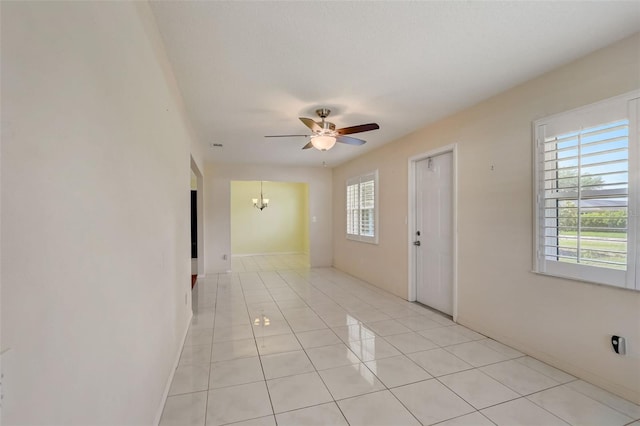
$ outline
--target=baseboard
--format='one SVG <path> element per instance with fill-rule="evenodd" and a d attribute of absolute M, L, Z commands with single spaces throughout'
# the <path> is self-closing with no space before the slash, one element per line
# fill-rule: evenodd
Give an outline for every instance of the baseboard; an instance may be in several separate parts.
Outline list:
<path fill-rule="evenodd" d="M 640 404 L 640 394 L 635 390 L 622 386 L 607 379 L 607 378 L 563 360 L 554 357 L 550 354 L 539 350 L 521 341 L 517 341 L 511 338 L 492 332 L 489 328 L 460 316 L 459 315 L 456 322 L 497 341 L 513 348 L 525 354 L 583 380 L 601 388 L 633 403 Z"/>
<path fill-rule="evenodd" d="M 153 424 L 157 426 L 160 422 L 163 411 L 168 395 L 172 381 L 180 359 L 181 353 L 185 343 L 187 334 L 190 326 L 193 315 L 193 311 L 191 310 L 187 323 L 176 358 L 173 365 L 167 382 L 162 396 L 161 403 L 159 407 Z"/>
<path fill-rule="evenodd" d="M 231 269 L 217 269 L 215 270 L 209 271 L 205 274 L 205 278 L 207 274 L 208 275 L 219 274 L 230 273 L 232 272 Z"/>
<path fill-rule="evenodd" d="M 267 256 L 288 255 L 306 255 L 306 253 L 300 252 L 270 252 L 266 253 L 261 253 L 239 254 L 232 254 L 231 256 L 232 258 L 237 257 L 241 257 L 262 256 Z"/>

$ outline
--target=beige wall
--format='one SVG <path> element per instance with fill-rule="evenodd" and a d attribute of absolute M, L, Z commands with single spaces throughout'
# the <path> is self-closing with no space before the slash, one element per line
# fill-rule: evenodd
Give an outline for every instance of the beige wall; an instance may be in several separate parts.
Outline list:
<path fill-rule="evenodd" d="M 264 197 L 270 200 L 268 207 L 260 211 L 252 205 L 252 198 L 260 198 L 260 181 L 231 181 L 231 255 L 248 254 L 279 253 L 307 253 L 308 247 L 308 185 L 301 183 L 279 182 L 263 182 L 263 191 Z"/>
<path fill-rule="evenodd" d="M 468 326 L 636 402 L 640 402 L 640 293 L 532 274 L 532 120 L 640 88 L 640 35 L 633 36 L 426 127 L 334 170 L 334 235 L 334 266 L 406 299 L 408 270 L 407 187 L 409 157 L 450 144 L 458 144 L 458 322 Z M 380 245 L 371 245 L 345 240 L 344 187 L 348 177 L 379 168 L 380 190 Z M 609 342 L 611 333 L 627 336 L 632 354 L 624 357 L 613 354 Z"/>
<path fill-rule="evenodd" d="M 241 164 L 223 164 L 207 163 L 205 171 L 205 204 L 205 268 L 207 273 L 226 271 L 231 268 L 231 224 L 230 205 L 231 181 L 257 181 L 261 180 L 304 183 L 308 183 L 308 233 L 310 262 L 312 266 L 330 266 L 332 259 L 332 169 L 320 167 L 293 167 Z"/>
<path fill-rule="evenodd" d="M 153 424 L 161 411 L 167 383 L 176 363 L 190 317 L 189 193 L 191 137 L 152 16 L 147 3 L 37 2 L 2 2 L 2 48 L 2 243 L 2 349 L 11 348 L 2 356 L 3 381 L 2 424 L 95 425 Z"/>

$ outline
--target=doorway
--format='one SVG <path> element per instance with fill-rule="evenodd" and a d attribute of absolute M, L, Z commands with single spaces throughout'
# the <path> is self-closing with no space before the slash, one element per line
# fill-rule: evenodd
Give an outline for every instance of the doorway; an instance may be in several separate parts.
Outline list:
<path fill-rule="evenodd" d="M 197 237 L 197 190 L 193 190 L 193 178 L 194 176 L 192 171 L 192 179 L 191 202 L 191 273 L 192 279 L 191 283 L 192 289 L 196 283 L 197 277 L 197 258 L 198 260 L 197 245 L 198 240 Z"/>
<path fill-rule="evenodd" d="M 307 183 L 266 181 L 231 181 L 230 190 L 231 270 L 235 272 L 265 270 L 272 270 L 284 263 L 290 263 L 309 265 L 310 238 L 309 221 L 309 188 Z M 266 207 L 260 203 L 260 199 L 268 200 Z"/>
<path fill-rule="evenodd" d="M 456 152 L 455 145 L 411 158 L 409 166 L 410 204 L 410 224 L 409 228 L 411 245 L 409 265 L 410 271 L 409 300 L 418 302 L 455 318 L 457 314 L 456 293 L 456 252 L 455 219 L 456 199 L 455 176 Z"/>
<path fill-rule="evenodd" d="M 191 173 L 191 181 L 190 185 L 191 193 L 190 204 L 191 226 L 191 279 L 192 289 L 195 284 L 195 279 L 204 277 L 204 243 L 203 232 L 204 228 L 203 223 L 203 208 L 204 204 L 203 200 L 203 176 L 198 166 L 191 157 L 190 167 Z"/>

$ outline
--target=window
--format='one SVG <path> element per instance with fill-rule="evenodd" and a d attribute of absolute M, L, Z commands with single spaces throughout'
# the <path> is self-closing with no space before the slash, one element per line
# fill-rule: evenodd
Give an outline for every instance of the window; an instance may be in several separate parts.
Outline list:
<path fill-rule="evenodd" d="M 348 239 L 350 239 L 377 244 L 378 240 L 378 197 L 377 193 L 378 187 L 378 172 L 377 171 L 360 176 L 348 180 L 346 186 L 346 222 L 347 226 L 346 233 Z"/>
<path fill-rule="evenodd" d="M 638 203 L 639 181 L 638 100 L 639 92 L 626 95 L 536 121 L 534 125 L 536 161 L 535 173 L 536 181 L 536 261 L 535 270 L 540 273 L 640 290 L 636 275 L 638 231 L 638 216 L 633 214 Z"/>

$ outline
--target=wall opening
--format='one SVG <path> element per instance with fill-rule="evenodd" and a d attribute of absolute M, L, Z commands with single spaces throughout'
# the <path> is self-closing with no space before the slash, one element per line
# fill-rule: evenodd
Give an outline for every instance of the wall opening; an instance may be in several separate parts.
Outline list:
<path fill-rule="evenodd" d="M 308 266 L 309 260 L 309 189 L 307 183 L 263 181 L 262 188 L 264 197 L 269 199 L 268 207 L 260 210 L 253 206 L 252 198 L 260 198 L 261 181 L 231 181 L 230 211 L 231 217 L 231 240 L 232 270 L 239 270 L 233 267 L 233 259 L 249 256 L 281 256 L 288 255 L 303 256 Z"/>
<path fill-rule="evenodd" d="M 192 233 L 191 266 L 192 280 L 194 275 L 204 277 L 204 272 L 205 268 L 204 263 L 205 254 L 204 241 L 204 202 L 203 179 L 203 175 L 192 157 L 190 162 L 191 176 L 190 186 L 192 199 L 191 206 L 196 208 L 192 212 L 192 221 L 195 225 Z M 193 254 L 197 255 L 194 259 Z M 192 245 L 195 241 L 195 247 Z"/>

